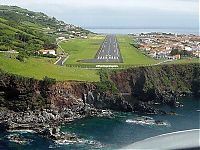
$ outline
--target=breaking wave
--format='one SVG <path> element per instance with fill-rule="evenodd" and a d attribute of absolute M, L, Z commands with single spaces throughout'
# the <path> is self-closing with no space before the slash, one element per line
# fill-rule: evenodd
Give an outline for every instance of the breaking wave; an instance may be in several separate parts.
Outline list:
<path fill-rule="evenodd" d="M 171 125 L 170 123 L 166 121 L 156 120 L 155 121 L 152 117 L 144 116 L 140 116 L 142 117 L 137 117 L 133 119 L 128 119 L 127 118 L 126 123 L 135 124 L 141 125 L 144 126 L 165 126 L 170 127 Z"/>

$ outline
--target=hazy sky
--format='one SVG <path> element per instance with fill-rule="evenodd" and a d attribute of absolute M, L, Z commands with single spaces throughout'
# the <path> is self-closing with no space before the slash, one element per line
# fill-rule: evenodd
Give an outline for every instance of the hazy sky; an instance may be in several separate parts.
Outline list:
<path fill-rule="evenodd" d="M 83 26 L 123 26 L 146 27 L 157 27 L 161 26 L 163 27 L 167 26 L 174 27 L 193 27 L 198 28 L 199 24 L 199 0 L 0 0 L 0 4 L 16 5 L 25 8 L 35 11 L 41 11 L 51 16 L 54 16 L 59 19 L 72 24 Z"/>

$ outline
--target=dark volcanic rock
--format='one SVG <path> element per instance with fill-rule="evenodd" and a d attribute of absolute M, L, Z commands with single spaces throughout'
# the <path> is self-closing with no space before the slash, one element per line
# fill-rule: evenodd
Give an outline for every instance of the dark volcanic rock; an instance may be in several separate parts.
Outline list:
<path fill-rule="evenodd" d="M 115 84 L 118 90 L 122 93 L 130 93 L 133 98 L 138 99 L 138 101 L 148 102 L 151 101 L 173 105 L 173 104 L 177 97 L 184 96 L 193 95 L 197 96 L 200 90 L 199 82 L 200 70 L 200 66 L 197 62 L 197 64 L 163 65 L 149 67 L 145 67 L 131 68 L 126 70 L 118 71 L 112 73 L 110 78 Z"/>
<path fill-rule="evenodd" d="M 152 106 L 144 102 L 139 102 L 135 104 L 134 103 L 133 110 L 136 112 L 138 112 L 146 114 L 165 114 L 167 113 L 158 109 L 156 109 Z"/>
<path fill-rule="evenodd" d="M 199 97 L 200 89 L 199 84 L 200 68 L 199 64 L 188 64 L 184 65 L 166 65 L 149 67 L 129 68 L 131 69 L 117 71 L 112 73 L 109 78 L 116 87 L 117 92 L 113 93 L 110 91 L 99 92 L 97 88 L 98 87 L 96 83 L 79 82 L 70 81 L 62 82 L 58 82 L 50 84 L 44 80 L 40 81 L 35 79 L 22 77 L 6 73 L 0 71 L 0 125 L 4 128 L 12 130 L 15 129 L 31 129 L 43 135 L 52 139 L 67 138 L 67 136 L 57 132 L 56 127 L 63 123 L 68 122 L 85 117 L 97 116 L 98 117 L 111 117 L 112 113 L 107 109 L 118 111 L 146 113 L 151 114 L 164 114 L 166 113 L 152 107 L 154 103 L 164 103 L 173 106 L 179 107 L 182 105 L 177 102 L 177 98 L 181 96 L 194 95 Z M 125 94 L 129 94 L 130 98 L 126 98 Z M 101 110 L 106 109 L 106 111 Z"/>

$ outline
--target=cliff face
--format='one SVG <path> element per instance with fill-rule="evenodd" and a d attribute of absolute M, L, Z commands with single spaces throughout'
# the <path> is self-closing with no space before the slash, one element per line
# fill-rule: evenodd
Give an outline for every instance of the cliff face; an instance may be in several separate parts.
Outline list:
<path fill-rule="evenodd" d="M 115 72 L 107 75 L 103 74 L 101 83 L 92 83 L 68 81 L 64 82 L 56 82 L 52 79 L 46 78 L 45 80 L 39 81 L 31 78 L 27 78 L 5 73 L 0 71 L 0 126 L 10 130 L 17 129 L 31 129 L 44 136 L 55 140 L 66 138 L 66 135 L 63 135 L 57 131 L 56 127 L 63 123 L 89 116 L 108 117 L 112 116 L 112 112 L 100 109 L 108 109 L 127 112 L 135 112 L 153 114 L 165 114 L 167 113 L 157 109 L 155 109 L 153 104 L 156 102 L 172 105 L 176 104 L 176 97 L 183 95 L 192 94 L 195 96 L 200 96 L 200 68 L 199 64 L 192 64 L 188 65 L 168 65 L 149 67 L 134 68 Z M 52 131 L 56 130 L 55 135 Z"/>
<path fill-rule="evenodd" d="M 200 78 L 200 64 L 185 64 L 183 65 L 162 65 L 158 66 L 146 67 L 133 68 L 125 70 L 112 73 L 110 78 L 113 81 L 120 92 L 126 94 L 130 94 L 132 97 L 142 101 L 150 101 L 167 102 L 171 102 L 171 99 L 178 96 L 182 96 L 190 94 L 197 96 L 199 96 L 200 90 L 200 84 L 199 86 Z"/>
<path fill-rule="evenodd" d="M 131 111 L 138 110 L 139 106 L 142 110 L 146 109 L 146 106 L 142 106 L 145 104 L 138 105 L 139 102 L 158 102 L 172 104 L 174 103 L 174 97 L 192 94 L 199 96 L 200 90 L 200 79 L 199 81 L 200 73 L 200 68 L 199 64 L 188 64 L 186 65 L 165 65 L 149 67 L 132 68 L 130 69 L 118 71 L 110 74 L 110 79 L 116 86 L 119 92 L 114 94 L 110 92 L 104 91 L 99 92 L 96 83 L 76 82 L 71 81 L 50 83 L 44 81 L 40 81 L 30 78 L 26 78 L 1 72 L 0 73 L 0 107 L 6 107 L 15 111 L 22 111 L 39 109 L 44 108 L 61 110 L 66 108 L 71 109 L 75 112 L 83 107 L 85 103 L 100 109 L 110 109 L 120 111 Z M 129 99 L 121 95 L 130 95 Z"/>
<path fill-rule="evenodd" d="M 124 100 L 124 98 L 117 94 L 105 93 L 101 93 L 97 92 L 97 87 L 95 83 L 77 82 L 71 81 L 61 82 L 57 82 L 53 84 L 48 84 L 43 81 L 39 81 L 34 79 L 22 77 L 5 73 L 2 72 L 0 78 L 0 107 L 5 107 L 11 110 L 18 111 L 22 111 L 44 109 L 55 109 L 61 111 L 65 109 L 69 109 L 75 112 L 81 111 L 85 104 L 89 104 L 92 108 L 93 107 L 100 109 L 109 109 L 127 111 L 127 104 Z"/>
<path fill-rule="evenodd" d="M 9 74 L 5 73 L 2 72 L 0 78 L 0 106 L 2 107 L 6 107 L 13 110 L 18 111 L 22 111 L 30 109 L 31 110 L 43 108 L 58 108 L 58 109 L 74 105 L 77 105 L 78 101 L 82 98 L 83 93 L 86 93 L 87 91 L 91 91 L 95 88 L 93 84 L 92 83 L 76 82 L 58 82 L 51 84 L 49 84 L 44 81 L 39 81 L 31 78 L 27 78 Z"/>

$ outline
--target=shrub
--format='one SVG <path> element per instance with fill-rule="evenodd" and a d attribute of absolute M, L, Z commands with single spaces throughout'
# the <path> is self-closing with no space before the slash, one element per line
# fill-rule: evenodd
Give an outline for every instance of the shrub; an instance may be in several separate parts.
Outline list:
<path fill-rule="evenodd" d="M 26 57 L 25 56 L 25 55 L 21 53 L 20 52 L 16 58 L 18 60 L 22 62 L 24 62 Z"/>
<path fill-rule="evenodd" d="M 52 85 L 56 83 L 56 79 L 47 77 L 46 75 L 43 79 L 43 84 L 48 85 Z"/>
<path fill-rule="evenodd" d="M 103 69 L 99 71 L 100 78 L 100 82 L 97 83 L 97 90 L 100 92 L 104 92 L 108 91 L 113 93 L 117 93 L 118 91 L 118 90 L 113 82 L 110 80 L 108 70 L 104 69 Z"/>

